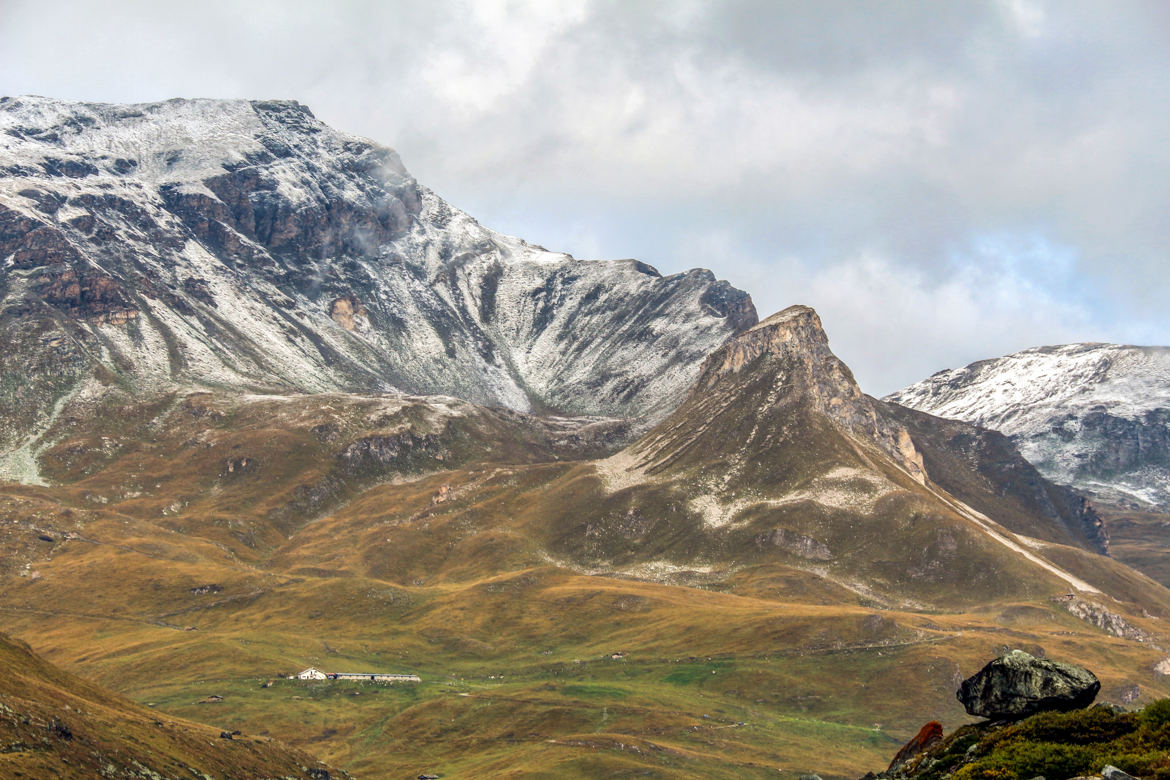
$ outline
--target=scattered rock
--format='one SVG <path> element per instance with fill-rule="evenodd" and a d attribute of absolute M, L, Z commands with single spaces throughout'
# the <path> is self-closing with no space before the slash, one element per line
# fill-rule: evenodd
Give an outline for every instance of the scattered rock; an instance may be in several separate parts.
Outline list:
<path fill-rule="evenodd" d="M 220 476 L 225 477 L 232 475 L 239 475 L 256 471 L 258 467 L 256 459 L 243 456 L 223 460 L 221 466 Z"/>
<path fill-rule="evenodd" d="M 314 426 L 309 430 L 318 440 L 324 443 L 331 443 L 339 438 L 341 431 L 340 426 L 335 423 L 322 423 Z"/>
<path fill-rule="evenodd" d="M 1151 634 L 1133 625 L 1120 615 L 1110 611 L 1102 605 L 1071 595 L 1065 595 L 1052 600 L 1061 605 L 1071 614 L 1115 636 L 1143 643 L 1151 643 L 1154 638 Z"/>
<path fill-rule="evenodd" d="M 828 546 L 814 538 L 781 528 L 777 528 L 756 537 L 754 541 L 759 546 L 772 545 L 800 558 L 819 561 L 830 561 L 835 557 Z"/>
<path fill-rule="evenodd" d="M 1111 765 L 1107 765 L 1101 770 L 1101 774 L 1104 780 L 1137 780 L 1133 776 Z"/>
<path fill-rule="evenodd" d="M 1127 708 L 1111 702 L 1099 702 L 1094 705 L 1094 709 L 1098 709 L 1106 710 L 1116 715 L 1119 714 L 1123 714 L 1129 712 Z"/>
<path fill-rule="evenodd" d="M 969 714 L 995 720 L 1016 720 L 1042 711 L 1055 710 L 1065 711 L 1087 707 L 1092 703 L 1100 689 L 1100 682 L 1090 671 L 1074 665 L 1048 660 L 1042 660 L 1020 650 L 1013 650 L 990 662 L 977 674 L 963 681 L 956 695 Z"/>
<path fill-rule="evenodd" d="M 72 730 L 64 723 L 56 718 L 51 718 L 49 725 L 49 730 L 62 740 L 73 740 L 73 735 Z"/>
<path fill-rule="evenodd" d="M 1117 695 L 1122 704 L 1131 704 L 1137 701 L 1141 695 L 1141 688 L 1135 684 L 1129 684 L 1118 691 Z"/>
<path fill-rule="evenodd" d="M 40 534 L 37 538 L 42 541 L 49 542 L 51 543 L 55 541 L 53 537 L 46 534 Z"/>
<path fill-rule="evenodd" d="M 444 454 L 442 438 L 438 435 L 426 433 L 422 434 L 407 431 L 394 434 L 366 436 L 351 443 L 337 456 L 342 468 L 351 475 L 367 472 L 381 473 L 390 468 L 403 469 L 411 465 L 435 459 Z"/>
<path fill-rule="evenodd" d="M 943 736 L 943 726 L 937 721 L 930 721 L 923 726 L 915 737 L 903 746 L 895 756 L 887 771 L 891 771 L 915 757 L 942 740 Z"/>
<path fill-rule="evenodd" d="M 225 730 L 220 732 L 220 738 L 230 740 L 234 739 L 233 733 Z"/>
<path fill-rule="evenodd" d="M 212 593 L 218 593 L 223 590 L 222 586 L 213 583 L 209 583 L 190 588 L 188 589 L 190 594 L 197 595 L 204 595 Z"/>

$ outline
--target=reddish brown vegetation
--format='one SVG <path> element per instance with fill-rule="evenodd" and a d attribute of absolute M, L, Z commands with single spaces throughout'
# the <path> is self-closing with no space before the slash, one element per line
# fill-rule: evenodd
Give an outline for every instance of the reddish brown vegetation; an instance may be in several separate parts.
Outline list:
<path fill-rule="evenodd" d="M 888 771 L 892 770 L 920 754 L 943 739 L 943 726 L 937 721 L 930 721 L 923 726 L 915 737 L 900 749 L 891 763 Z"/>

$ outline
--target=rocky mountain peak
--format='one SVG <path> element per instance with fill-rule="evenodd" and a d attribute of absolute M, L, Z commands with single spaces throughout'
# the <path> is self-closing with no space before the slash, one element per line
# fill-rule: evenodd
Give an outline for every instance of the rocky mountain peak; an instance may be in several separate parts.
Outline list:
<path fill-rule="evenodd" d="M 799 353 L 822 360 L 831 355 L 828 348 L 828 340 L 818 315 L 812 308 L 801 305 L 794 305 L 772 315 L 743 332 L 707 359 L 701 373 L 700 385 L 709 386 L 725 374 L 736 374 L 763 355 L 778 357 Z"/>
<path fill-rule="evenodd" d="M 862 392 L 848 367 L 833 354 L 819 316 L 810 306 L 794 305 L 774 314 L 732 339 L 705 360 L 694 394 L 707 394 L 728 383 L 755 382 L 761 374 L 770 376 L 773 385 L 765 403 L 773 405 L 785 397 L 800 398 L 799 402 L 822 414 L 852 436 L 874 442 L 919 481 L 925 478 L 921 457 L 904 426 L 879 416 L 871 399 Z"/>
<path fill-rule="evenodd" d="M 660 419 L 686 396 L 706 355 L 758 320 L 749 296 L 702 269 L 665 276 L 637 261 L 584 261 L 493 232 L 413 180 L 392 149 L 330 128 L 293 101 L 174 100 L 151 104 L 115 105 L 23 97 L 0 99 L 0 336 L 11 346 L 0 359 L 0 472 L 25 478 L 4 465 L 5 454 L 48 425 L 47 415 L 82 396 L 93 398 L 118 387 L 140 397 L 196 387 L 230 387 L 269 392 L 390 392 L 442 395 L 523 411 Z"/>

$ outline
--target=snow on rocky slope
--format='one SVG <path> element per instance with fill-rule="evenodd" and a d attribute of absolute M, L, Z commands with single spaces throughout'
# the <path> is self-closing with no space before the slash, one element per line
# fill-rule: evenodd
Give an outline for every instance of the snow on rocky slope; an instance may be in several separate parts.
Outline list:
<path fill-rule="evenodd" d="M 1072 344 L 1034 348 L 996 359 L 980 361 L 960 369 L 946 370 L 889 396 L 886 400 L 941 416 L 968 421 L 1004 433 L 1013 439 L 1024 456 L 1052 481 L 1070 485 L 1103 501 L 1170 510 L 1170 348 L 1093 344 Z"/>
<path fill-rule="evenodd" d="M 665 277 L 637 261 L 583 261 L 492 232 L 415 181 L 391 149 L 331 129 L 296 102 L 183 100 L 137 105 L 107 105 L 24 97 L 0 99 L 0 335 L 9 346 L 0 357 L 0 418 L 7 422 L 0 451 L 20 446 L 62 403 L 118 386 L 137 395 L 195 386 L 302 392 L 345 391 L 443 394 L 524 411 L 659 418 L 682 400 L 704 356 L 758 320 L 749 296 L 701 269 Z"/>

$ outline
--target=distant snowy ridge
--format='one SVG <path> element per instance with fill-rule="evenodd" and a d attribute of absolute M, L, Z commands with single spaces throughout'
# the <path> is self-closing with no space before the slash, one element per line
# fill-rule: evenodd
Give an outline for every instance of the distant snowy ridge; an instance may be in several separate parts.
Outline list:
<path fill-rule="evenodd" d="M 62 398 L 118 386 L 137 394 L 199 385 L 267 391 L 369 391 L 443 394 L 524 411 L 660 418 L 682 399 L 706 355 L 758 319 L 749 297 L 702 269 L 665 277 L 636 261 L 583 261 L 492 232 L 414 181 L 392 149 L 332 130 L 297 102 L 189 100 L 137 105 L 108 105 L 23 97 L 0 99 L 0 333 L 11 346 L 0 363 L 0 413 L 14 434 L 0 446 L 13 447 Z"/>
<path fill-rule="evenodd" d="M 940 416 L 963 420 L 1005 433 L 1015 441 L 1022 454 L 1048 478 L 1110 502 L 1170 509 L 1170 348 L 1087 343 L 1034 348 L 996 359 L 980 361 L 960 369 L 946 370 L 888 396 L 886 400 Z"/>

